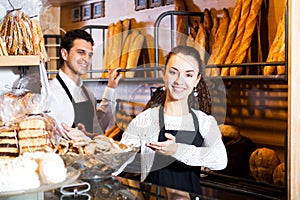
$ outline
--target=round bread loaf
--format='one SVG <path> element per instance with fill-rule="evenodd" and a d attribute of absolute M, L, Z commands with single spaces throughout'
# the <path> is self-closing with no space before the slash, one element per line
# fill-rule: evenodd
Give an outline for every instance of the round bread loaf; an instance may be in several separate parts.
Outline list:
<path fill-rule="evenodd" d="M 286 185 L 285 184 L 285 163 L 280 163 L 275 169 L 273 173 L 273 180 L 274 184 L 282 186 Z"/>
<path fill-rule="evenodd" d="M 273 183 L 273 172 L 275 168 L 279 165 L 280 161 L 280 160 L 277 154 L 274 150 L 267 148 L 259 148 L 252 152 L 252 153 L 249 160 L 250 168 L 250 175 L 257 181 L 268 183 Z"/>
<path fill-rule="evenodd" d="M 239 132 L 239 128 L 235 126 L 231 125 L 220 124 L 219 127 L 220 131 L 222 135 L 222 137 L 238 138 L 242 137 L 241 136 Z"/>

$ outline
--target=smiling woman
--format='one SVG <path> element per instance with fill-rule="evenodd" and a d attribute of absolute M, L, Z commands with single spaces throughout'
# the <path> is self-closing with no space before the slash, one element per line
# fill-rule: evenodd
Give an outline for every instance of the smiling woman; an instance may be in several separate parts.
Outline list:
<path fill-rule="evenodd" d="M 189 102 L 191 97 L 198 98 L 207 103 L 203 105 L 209 104 L 210 98 L 205 99 L 201 97 L 209 97 L 205 83 L 202 76 L 204 76 L 199 53 L 195 48 L 184 46 L 176 46 L 168 55 L 166 61 L 166 66 L 163 77 L 165 85 L 164 93 L 158 102 L 153 104 L 133 119 L 124 132 L 120 143 L 130 144 L 141 148 L 141 162 L 140 169 L 134 168 L 141 171 L 141 180 L 163 186 L 196 194 L 201 194 L 200 179 L 200 166 L 216 170 L 224 169 L 227 164 L 227 157 L 225 147 L 221 138 L 221 134 L 214 117 L 205 113 L 209 112 L 206 106 L 198 105 L 195 110 Z M 174 194 L 182 196 L 187 196 L 179 193 L 172 191 L 168 194 L 171 199 Z M 201 87 L 201 90 L 194 90 Z M 131 166 L 127 168 L 132 170 Z"/>

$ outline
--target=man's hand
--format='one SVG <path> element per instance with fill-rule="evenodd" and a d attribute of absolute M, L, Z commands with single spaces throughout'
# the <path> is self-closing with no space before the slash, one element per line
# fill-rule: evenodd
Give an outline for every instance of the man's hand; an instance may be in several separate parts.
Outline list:
<path fill-rule="evenodd" d="M 108 83 L 107 86 L 111 88 L 116 88 L 118 85 L 119 81 L 122 77 L 122 74 L 117 71 L 118 70 L 121 68 L 114 68 L 116 69 L 111 69 L 109 72 L 108 77 L 109 75 L 108 79 Z"/>
<path fill-rule="evenodd" d="M 88 142 L 92 139 L 89 137 L 84 133 L 85 129 L 82 131 L 78 129 L 78 126 L 77 128 L 73 128 L 64 123 L 60 124 L 62 125 L 62 130 L 61 130 L 65 136 L 66 137 L 68 137 L 65 139 L 70 139 L 75 141 L 76 142 Z"/>

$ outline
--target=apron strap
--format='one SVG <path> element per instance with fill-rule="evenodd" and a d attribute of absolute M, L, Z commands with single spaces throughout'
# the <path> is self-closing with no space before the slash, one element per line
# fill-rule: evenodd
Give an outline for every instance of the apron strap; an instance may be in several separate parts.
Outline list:
<path fill-rule="evenodd" d="M 56 76 L 56 77 L 59 82 L 60 83 L 67 94 L 73 106 L 74 111 L 75 119 L 72 125 L 72 128 L 75 128 L 76 127 L 75 122 L 77 118 L 76 114 L 77 112 L 75 110 L 76 104 L 69 90 L 66 85 L 63 81 L 59 75 L 58 73 Z M 92 102 L 85 86 L 84 85 L 81 87 L 88 100 L 88 103 L 89 101 L 92 105 Z M 94 115 L 94 111 L 93 109 L 93 113 L 92 117 Z M 94 105 L 91 106 L 94 107 Z M 91 129 L 90 131 L 92 131 Z"/>

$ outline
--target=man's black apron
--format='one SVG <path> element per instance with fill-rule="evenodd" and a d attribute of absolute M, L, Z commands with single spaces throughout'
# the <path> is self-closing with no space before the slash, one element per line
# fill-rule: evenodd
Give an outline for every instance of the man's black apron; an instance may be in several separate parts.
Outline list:
<path fill-rule="evenodd" d="M 62 86 L 63 88 L 64 89 L 73 105 L 75 118 L 72 126 L 73 128 L 77 126 L 78 123 L 82 123 L 85 125 L 85 129 L 89 132 L 93 132 L 93 123 L 94 111 L 94 107 L 92 102 L 84 85 L 82 88 L 84 93 L 88 99 L 87 101 L 76 103 L 75 102 L 71 94 L 66 85 L 58 74 L 57 74 L 56 78 Z"/>
<path fill-rule="evenodd" d="M 197 194 L 201 194 L 200 179 L 200 166 L 190 166 L 183 163 L 170 156 L 167 156 L 156 153 L 155 156 L 151 172 L 150 172 L 145 181 L 146 182 L 154 183 L 154 184 L 172 188 Z M 195 131 L 175 130 L 165 130 L 164 119 L 163 106 L 161 106 L 159 112 L 159 116 L 160 130 L 159 137 L 158 141 L 166 141 L 165 133 L 170 133 L 176 137 L 176 142 L 179 143 L 191 144 L 200 147 L 204 140 L 199 131 L 199 125 L 198 120 L 194 112 L 191 109 L 190 112 L 192 115 L 195 128 Z"/>

